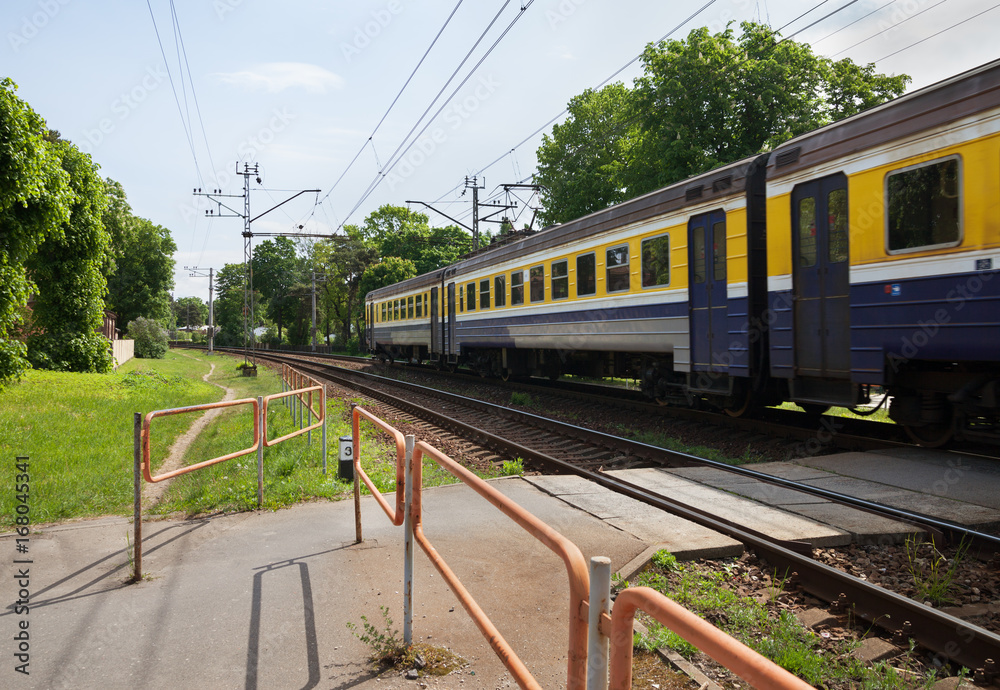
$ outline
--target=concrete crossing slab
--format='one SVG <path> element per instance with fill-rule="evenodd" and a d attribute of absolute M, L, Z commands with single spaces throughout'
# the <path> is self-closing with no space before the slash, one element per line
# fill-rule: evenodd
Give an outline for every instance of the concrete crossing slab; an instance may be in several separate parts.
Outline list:
<path fill-rule="evenodd" d="M 885 485 L 977 505 L 993 510 L 1000 520 L 1000 460 L 992 460 L 955 453 L 925 449 L 888 449 L 875 452 L 853 452 L 793 460 L 796 464 Z"/>
<path fill-rule="evenodd" d="M 683 503 L 709 510 L 720 517 L 736 524 L 744 525 L 776 539 L 807 542 L 818 548 L 850 544 L 851 538 L 848 532 L 784 510 L 766 505 L 704 484 L 689 480 L 678 486 L 676 476 L 666 469 L 656 468 L 641 469 L 616 470 L 609 473 L 658 492 Z"/>
<path fill-rule="evenodd" d="M 538 488 L 562 500 L 647 543 L 669 551 L 681 560 L 738 556 L 743 552 L 743 545 L 738 541 L 674 515 L 659 510 L 639 501 L 620 495 L 579 477 L 564 475 L 528 476 L 524 478 Z"/>

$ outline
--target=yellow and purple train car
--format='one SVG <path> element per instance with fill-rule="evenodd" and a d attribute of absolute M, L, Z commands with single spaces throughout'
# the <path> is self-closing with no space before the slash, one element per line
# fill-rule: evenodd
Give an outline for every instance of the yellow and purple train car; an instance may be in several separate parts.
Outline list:
<path fill-rule="evenodd" d="M 793 401 L 812 411 L 867 403 L 875 386 L 891 395 L 890 415 L 924 444 L 942 443 L 953 435 L 1000 440 L 1000 147 L 1000 64 L 999 60 L 789 141 L 769 153 L 734 163 L 596 213 L 482 251 L 445 268 L 367 294 L 367 343 L 373 355 L 472 367 L 487 376 L 574 375 L 636 377 L 649 397 L 677 404 L 709 404 L 739 415 L 755 407 Z"/>

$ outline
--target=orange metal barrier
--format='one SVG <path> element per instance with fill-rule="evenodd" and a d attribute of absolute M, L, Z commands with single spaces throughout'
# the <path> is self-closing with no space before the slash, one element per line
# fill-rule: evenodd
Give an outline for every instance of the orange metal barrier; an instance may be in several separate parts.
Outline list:
<path fill-rule="evenodd" d="M 548 548 L 561 557 L 565 564 L 569 578 L 570 589 L 569 612 L 569 649 L 567 689 L 583 689 L 586 684 L 589 578 L 587 563 L 577 546 L 484 481 L 433 447 L 421 441 L 415 444 L 411 460 L 412 502 L 410 509 L 414 537 L 487 639 L 498 656 L 522 688 L 541 688 L 537 682 L 423 533 L 421 503 L 422 471 L 422 456 L 428 455 L 449 472 L 482 496 Z"/>
<path fill-rule="evenodd" d="M 141 432 L 142 456 L 142 471 L 146 482 L 154 483 L 251 453 L 257 450 L 260 443 L 260 407 L 257 399 L 250 398 L 231 401 L 226 401 L 165 410 L 154 411 L 147 414 L 143 421 Z M 254 428 L 253 435 L 255 442 L 252 446 L 242 450 L 158 475 L 155 477 L 151 476 L 150 461 L 150 428 L 152 419 L 172 415 L 242 405 L 252 405 L 253 409 Z"/>
<path fill-rule="evenodd" d="M 279 443 L 322 426 L 325 420 L 325 389 L 322 385 L 316 384 L 306 388 L 292 390 L 282 393 L 269 395 L 263 398 L 263 426 L 262 440 L 265 447 L 270 447 Z M 268 440 L 267 435 L 267 415 L 269 401 L 296 396 L 302 401 L 304 393 L 308 393 L 308 403 L 304 406 L 317 421 L 310 425 L 299 429 L 276 439 Z M 320 391 L 320 411 L 316 412 L 312 407 L 312 391 Z"/>
<path fill-rule="evenodd" d="M 383 510 L 395 526 L 401 526 L 404 520 L 405 512 L 405 464 L 406 460 L 405 441 L 403 434 L 380 419 L 360 407 L 354 406 L 352 417 L 352 430 L 353 436 L 356 497 L 356 509 L 359 509 L 357 486 L 357 478 L 360 477 Z M 396 445 L 396 498 L 394 511 L 361 467 L 360 418 L 366 419 L 385 431 L 394 438 Z M 356 538 L 361 542 L 360 519 L 360 514 L 357 518 L 358 533 Z"/>
<path fill-rule="evenodd" d="M 631 687 L 632 675 L 633 624 L 636 610 L 641 608 L 660 622 L 756 688 L 804 690 L 813 688 L 803 681 L 653 589 L 646 587 L 632 587 L 619 593 L 612 608 L 611 621 L 611 633 L 610 686 L 612 690 L 627 690 Z"/>
<path fill-rule="evenodd" d="M 134 414 L 134 558 L 134 579 L 138 581 L 141 577 L 141 477 L 152 484 L 158 482 L 252 453 L 257 451 L 258 487 L 258 508 L 263 504 L 263 449 L 317 428 L 322 428 L 323 442 L 322 446 L 324 475 L 326 471 L 326 410 L 325 387 L 314 380 L 286 366 L 282 371 L 282 381 L 294 385 L 310 384 L 299 388 L 264 397 L 221 402 L 150 412 L 143 419 L 139 413 Z M 150 437 L 151 421 L 158 417 L 236 406 L 247 404 L 252 405 L 254 444 L 248 448 L 155 476 L 151 476 Z M 297 398 L 317 422 L 275 439 L 267 440 L 267 407 L 270 400 L 293 397 Z M 319 411 L 313 408 L 313 394 L 319 390 Z"/>

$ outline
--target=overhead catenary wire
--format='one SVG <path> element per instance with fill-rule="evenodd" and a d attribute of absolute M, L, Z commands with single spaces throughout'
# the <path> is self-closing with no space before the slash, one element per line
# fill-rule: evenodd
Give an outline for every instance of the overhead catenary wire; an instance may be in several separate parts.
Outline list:
<path fill-rule="evenodd" d="M 938 31 L 922 39 L 910 44 L 876 60 L 875 62 L 880 62 L 896 55 L 939 35 L 964 24 L 999 7 L 1000 7 L 1000 2 L 970 17 Z"/>
<path fill-rule="evenodd" d="M 568 111 L 564 110 L 523 140 L 513 148 L 479 170 L 474 174 L 479 175 L 513 152 L 517 148 L 533 138 L 565 114 Z M 843 11 L 854 4 L 857 0 L 850 1 L 825 15 L 787 37 L 778 40 L 771 49 L 775 48 L 805 30 Z M 825 4 L 829 0 L 821 0 L 819 3 L 785 24 L 774 33 L 777 34 L 781 31 Z M 657 41 L 657 45 L 663 41 L 713 3 L 710 2 L 701 8 L 691 16 Z M 601 88 L 622 71 L 641 57 L 641 54 L 600 83 L 597 88 Z M 444 197 L 454 193 L 462 185 L 457 185 L 440 196 L 434 203 L 440 203 Z M 637 116 L 620 125 L 619 131 L 637 120 Z M 467 218 L 471 211 L 459 216 L 460 219 Z"/>
<path fill-rule="evenodd" d="M 815 46 L 816 44 L 829 38 L 852 26 L 887 7 L 892 4 L 893 4 L 898 0 L 889 0 L 889 1 L 855 20 L 826 35 L 821 38 L 811 42 L 811 45 Z"/>
<path fill-rule="evenodd" d="M 390 157 L 386 165 L 369 185 L 364 194 L 348 213 L 341 226 L 346 223 L 354 213 L 367 199 L 374 191 L 392 168 L 396 165 L 415 143 L 435 118 L 454 96 L 474 74 L 483 61 L 487 58 L 532 4 L 535 0 L 528 0 L 520 9 L 518 13 L 468 74 L 417 134 L 407 146 L 406 142 L 413 133 L 444 91 L 454 78 L 499 17 L 511 0 L 506 0 L 500 10 L 487 27 L 445 84 L 438 93 L 410 131 Z"/>
<path fill-rule="evenodd" d="M 320 203 L 326 200 L 347 174 L 368 144 L 372 142 L 373 138 L 392 110 L 433 48 L 464 0 L 459 0 L 411 73 L 361 148 L 338 178 L 320 201 Z"/>
<path fill-rule="evenodd" d="M 147 0 L 147 4 L 160 50 L 161 54 L 163 58 L 168 77 L 181 120 L 193 159 L 197 176 L 202 186 L 204 185 L 192 135 L 190 131 L 189 124 L 184 115 L 170 68 L 159 32 L 151 5 L 150 0 Z"/>
<path fill-rule="evenodd" d="M 478 176 L 539 134 L 565 115 L 569 110 L 564 109 L 557 114 L 506 152 L 478 170 L 474 175 Z M 661 37 L 655 43 L 657 44 L 665 40 L 716 2 L 718 0 L 709 0 L 706 3 Z M 600 89 L 642 57 L 643 53 L 639 53 L 596 86 L 595 89 Z M 435 203 L 440 202 L 444 197 L 453 193 L 463 185 L 457 185 L 440 196 Z"/>
<path fill-rule="evenodd" d="M 211 152 L 209 141 L 200 108 L 200 104 L 196 92 L 184 41 L 183 36 L 173 0 L 170 0 L 170 4 L 173 21 L 175 27 L 180 53 L 183 57 L 184 65 L 187 72 L 192 97 L 206 149 L 206 151 L 213 176 L 217 171 Z"/>
<path fill-rule="evenodd" d="M 905 18 L 891 26 L 887 27 L 868 37 L 851 45 L 844 49 L 834 54 L 831 58 L 832 59 L 885 33 L 896 28 L 909 21 L 948 1 L 946 0 L 941 0 L 928 7 Z"/>

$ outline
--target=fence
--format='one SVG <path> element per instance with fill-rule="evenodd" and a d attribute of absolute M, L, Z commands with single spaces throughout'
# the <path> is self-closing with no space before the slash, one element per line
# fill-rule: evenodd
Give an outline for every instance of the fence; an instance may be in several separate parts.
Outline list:
<path fill-rule="evenodd" d="M 230 401 L 226 401 L 150 412 L 144 417 L 139 413 L 134 413 L 134 537 L 133 552 L 134 580 L 141 580 L 142 566 L 142 515 L 141 508 L 142 482 L 155 483 L 253 453 L 257 451 L 257 506 L 261 508 L 263 501 L 263 452 L 265 447 L 271 447 L 305 433 L 311 446 L 311 430 L 322 428 L 322 440 L 323 474 L 327 472 L 327 440 L 325 388 L 321 384 L 286 365 L 282 365 L 282 393 Z M 161 417 L 240 406 L 251 405 L 253 420 L 253 444 L 247 448 L 154 476 L 151 472 L 151 420 Z M 297 430 L 269 441 L 267 431 L 267 414 L 269 403 L 274 400 L 282 400 L 290 409 L 294 422 L 300 426 Z M 312 423 L 304 425 L 303 416 L 307 411 Z M 318 409 L 314 405 L 314 393 L 318 393 Z"/>
<path fill-rule="evenodd" d="M 117 339 L 111 341 L 114 360 L 114 367 L 115 369 L 134 357 L 134 348 L 135 340 L 130 340 Z"/>
<path fill-rule="evenodd" d="M 568 690 L 602 690 L 609 687 L 609 667 L 611 687 L 617 690 L 631 687 L 632 631 L 635 611 L 640 608 L 727 667 L 755 687 L 795 690 L 812 687 L 650 588 L 629 588 L 619 593 L 612 609 L 610 605 L 610 559 L 599 557 L 592 558 L 590 573 L 578 547 L 510 499 L 435 448 L 400 432 L 361 407 L 354 407 L 352 419 L 357 541 L 362 542 L 360 510 L 360 485 L 363 481 L 394 525 L 404 527 L 404 643 L 412 643 L 413 581 L 413 542 L 417 541 L 521 688 L 541 687 L 422 531 L 422 459 L 427 456 L 479 494 L 565 561 L 570 591 L 567 684 Z M 396 467 L 395 508 L 382 495 L 361 466 L 360 423 L 365 419 L 391 435 L 396 445 Z"/>

